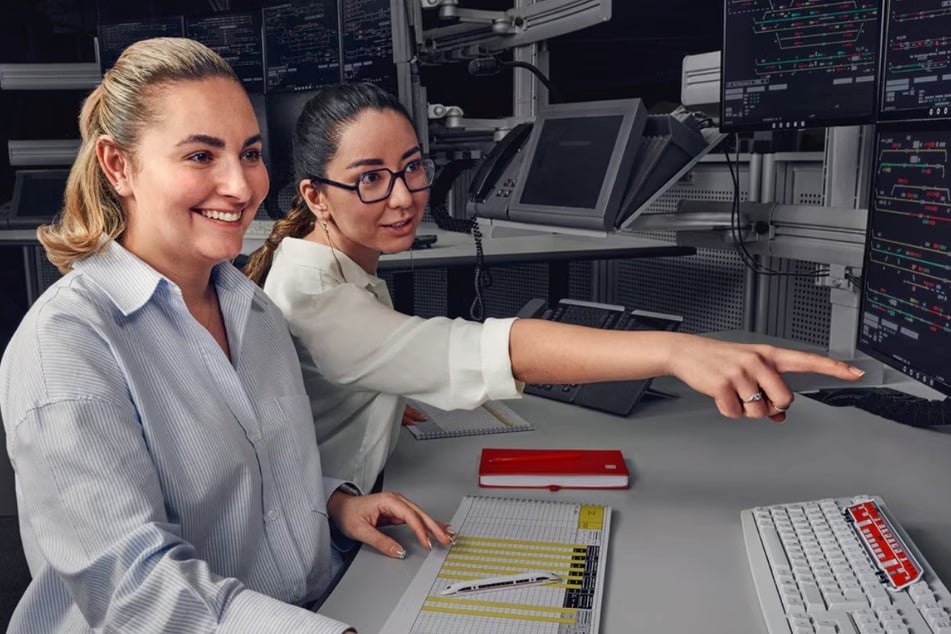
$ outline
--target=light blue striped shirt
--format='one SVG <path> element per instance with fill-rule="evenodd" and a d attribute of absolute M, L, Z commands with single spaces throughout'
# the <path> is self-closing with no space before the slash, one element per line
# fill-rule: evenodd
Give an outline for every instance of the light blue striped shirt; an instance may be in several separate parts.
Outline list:
<path fill-rule="evenodd" d="M 341 481 L 322 478 L 311 413 L 294 347 L 280 312 L 253 284 L 228 262 L 215 267 L 214 278 L 228 335 L 231 362 L 212 337 L 189 313 L 177 286 L 114 242 L 77 265 L 34 304 L 15 333 L 0 363 L 0 405 L 10 456 L 15 468 L 22 537 L 33 580 L 13 615 L 9 632 L 248 632 L 340 633 L 348 626 L 298 607 L 323 595 L 340 563 L 333 549 L 324 501 Z"/>

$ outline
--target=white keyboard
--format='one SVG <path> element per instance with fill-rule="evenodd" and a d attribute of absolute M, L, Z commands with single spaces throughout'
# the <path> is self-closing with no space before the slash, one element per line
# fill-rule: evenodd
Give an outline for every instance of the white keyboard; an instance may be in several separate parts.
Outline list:
<path fill-rule="evenodd" d="M 860 496 L 753 508 L 740 513 L 752 574 L 769 634 L 951 634 L 951 595 L 899 524 L 891 516 L 880 497 Z"/>

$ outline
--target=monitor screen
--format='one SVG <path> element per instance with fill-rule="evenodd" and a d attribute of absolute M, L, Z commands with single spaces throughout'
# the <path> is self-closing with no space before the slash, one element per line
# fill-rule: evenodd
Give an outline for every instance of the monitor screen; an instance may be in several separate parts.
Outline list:
<path fill-rule="evenodd" d="M 826 0 L 726 0 L 721 70 L 721 131 L 797 129 L 819 126 L 867 123 L 874 121 L 879 41 L 879 0 L 830 1 Z"/>
<path fill-rule="evenodd" d="M 15 218 L 22 219 L 37 219 L 35 224 L 51 221 L 62 209 L 66 185 L 70 169 L 33 169 L 16 171 L 12 205 L 12 213 Z"/>
<path fill-rule="evenodd" d="M 343 78 L 344 82 L 371 82 L 396 95 L 398 88 L 395 63 L 393 57 L 393 41 L 390 0 L 342 0 L 342 36 Z"/>
<path fill-rule="evenodd" d="M 291 93 L 268 94 L 266 98 L 266 113 L 268 136 L 268 170 L 271 178 L 270 191 L 264 206 L 271 217 L 280 218 L 286 213 L 290 206 L 290 202 L 297 190 L 297 184 L 293 171 L 293 139 L 297 121 L 306 103 L 315 95 L 317 91 L 300 91 Z"/>
<path fill-rule="evenodd" d="M 872 190 L 870 195 L 868 228 L 861 300 L 858 348 L 913 378 L 951 396 L 951 305 L 948 300 L 951 287 L 951 186 L 949 151 L 951 147 L 951 125 L 943 129 L 888 131 L 878 131 Z"/>
<path fill-rule="evenodd" d="M 296 1 L 263 8 L 263 25 L 267 92 L 285 92 L 309 90 L 341 82 L 340 48 L 337 6 L 336 0 L 304 2 Z"/>
<path fill-rule="evenodd" d="M 244 13 L 231 13 L 186 19 L 186 32 L 188 37 L 204 44 L 222 56 L 233 68 L 248 92 L 259 93 L 264 92 L 264 70 L 260 12 L 248 12 Z"/>
<path fill-rule="evenodd" d="M 98 49 L 100 68 L 103 73 L 114 65 L 123 50 L 134 42 L 154 37 L 180 37 L 185 36 L 183 16 L 168 16 L 151 18 L 114 24 L 100 24 L 98 28 Z"/>
<path fill-rule="evenodd" d="M 647 113 L 640 99 L 619 100 L 550 105 L 539 112 L 525 147 L 523 160 L 513 191 L 508 213 L 509 219 L 516 221 L 601 230 L 612 228 L 625 192 L 647 118 Z"/>
<path fill-rule="evenodd" d="M 951 15 L 947 0 L 894 0 L 888 3 L 884 19 L 884 31 L 882 77 L 879 101 L 879 120 L 901 120 L 951 118 Z"/>

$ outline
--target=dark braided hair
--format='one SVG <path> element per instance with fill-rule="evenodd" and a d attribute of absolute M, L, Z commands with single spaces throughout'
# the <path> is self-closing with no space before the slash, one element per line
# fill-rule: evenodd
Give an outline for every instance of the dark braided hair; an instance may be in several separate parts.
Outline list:
<path fill-rule="evenodd" d="M 394 111 L 404 116 L 412 124 L 412 118 L 396 97 L 372 84 L 366 83 L 337 84 L 320 91 L 306 103 L 296 124 L 293 142 L 293 158 L 295 183 L 315 176 L 326 177 L 326 167 L 336 154 L 346 126 L 355 121 L 364 110 Z M 257 284 L 263 285 L 272 263 L 274 253 L 283 238 L 288 237 L 302 238 L 314 230 L 316 218 L 307 205 L 299 191 L 294 197 L 290 208 L 285 217 L 277 221 L 262 247 L 251 254 L 244 268 L 245 274 Z"/>

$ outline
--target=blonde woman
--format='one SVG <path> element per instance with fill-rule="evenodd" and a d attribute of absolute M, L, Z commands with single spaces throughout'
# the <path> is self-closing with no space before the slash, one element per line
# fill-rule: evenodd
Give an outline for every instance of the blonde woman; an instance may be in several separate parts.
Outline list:
<path fill-rule="evenodd" d="M 131 45 L 85 102 L 79 119 L 83 142 L 68 183 L 64 209 L 56 222 L 38 234 L 52 262 L 65 274 L 31 307 L 0 361 L 0 403 L 10 457 L 15 468 L 22 538 L 33 580 L 12 617 L 9 632 L 352 632 L 351 627 L 308 610 L 329 591 L 342 566 L 339 550 L 350 542 L 332 536 L 331 527 L 399 559 L 406 551 L 376 525 L 406 522 L 422 545 L 451 541 L 449 531 L 395 492 L 361 497 L 353 484 L 323 477 L 309 404 L 291 339 L 279 310 L 228 261 L 240 252 L 243 234 L 268 190 L 268 177 L 261 159 L 261 136 L 250 102 L 230 67 L 208 48 L 189 40 L 163 37 Z"/>

